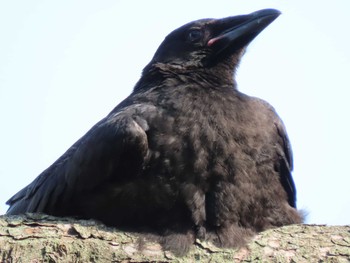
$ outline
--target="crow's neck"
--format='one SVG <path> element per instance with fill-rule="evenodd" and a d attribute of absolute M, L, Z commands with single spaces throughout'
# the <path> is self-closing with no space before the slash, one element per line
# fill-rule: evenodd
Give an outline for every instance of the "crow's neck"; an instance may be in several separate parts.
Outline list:
<path fill-rule="evenodd" d="M 209 68 L 188 67 L 184 67 L 180 65 L 172 65 L 160 63 L 151 64 L 151 62 L 144 70 L 141 78 L 134 88 L 134 92 L 151 89 L 155 87 L 166 86 L 191 85 L 191 83 L 206 88 L 216 88 L 228 87 L 231 89 L 236 89 L 236 83 L 234 79 L 234 71 L 232 68 L 228 68 L 225 64 Z"/>

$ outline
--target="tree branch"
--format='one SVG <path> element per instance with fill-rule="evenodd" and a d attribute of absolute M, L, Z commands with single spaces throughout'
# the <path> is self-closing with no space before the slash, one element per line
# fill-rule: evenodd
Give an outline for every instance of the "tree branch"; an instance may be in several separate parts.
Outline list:
<path fill-rule="evenodd" d="M 350 262 L 350 226 L 298 225 L 287 226 L 266 231 L 258 235 L 244 248 L 235 250 L 231 249 L 220 249 L 208 243 L 197 241 L 187 256 L 180 258 L 175 257 L 171 252 L 163 251 L 159 244 L 146 241 L 141 247 L 138 235 L 119 231 L 114 228 L 110 228 L 91 220 L 79 220 L 68 218 L 58 218 L 46 215 L 30 214 L 20 216 L 0 216 L 0 262 L 145 262 L 244 262 L 254 262 L 258 261 L 275 262 L 317 262 L 321 261 L 338 262 Z"/>

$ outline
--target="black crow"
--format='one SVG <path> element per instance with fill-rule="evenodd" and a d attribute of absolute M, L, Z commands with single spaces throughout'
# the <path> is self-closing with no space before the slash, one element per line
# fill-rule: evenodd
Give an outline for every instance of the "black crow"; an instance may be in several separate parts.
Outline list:
<path fill-rule="evenodd" d="M 266 27 L 281 14 L 278 10 L 266 9 L 249 14 L 219 19 L 203 19 L 186 24 L 169 34 L 161 44 L 150 63 L 146 66 L 132 93 L 74 144 L 65 153 L 30 184 L 15 195 L 7 203 L 10 207 L 6 214 L 16 214 L 28 212 L 39 212 L 57 216 L 72 216 L 97 219 L 108 225 L 139 231 L 150 230 L 163 238 L 165 248 L 186 251 L 195 238 L 210 240 L 219 246 L 232 247 L 243 245 L 253 234 L 269 228 L 302 222 L 302 217 L 296 208 L 296 189 L 291 175 L 292 165 L 292 152 L 284 125 L 272 106 L 261 99 L 250 97 L 238 91 L 234 76 L 246 46 Z"/>

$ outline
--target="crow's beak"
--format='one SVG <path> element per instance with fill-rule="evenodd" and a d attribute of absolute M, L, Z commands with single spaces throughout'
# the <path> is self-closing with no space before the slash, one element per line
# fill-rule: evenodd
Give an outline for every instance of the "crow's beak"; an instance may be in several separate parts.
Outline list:
<path fill-rule="evenodd" d="M 213 37 L 207 42 L 207 46 L 214 49 L 216 54 L 220 53 L 225 50 L 232 48 L 236 50 L 242 48 L 247 45 L 264 29 L 282 13 L 278 10 L 272 9 L 265 9 L 263 10 L 257 11 L 247 15 L 243 15 L 231 17 L 226 18 L 217 20 L 212 24 L 212 31 Z"/>

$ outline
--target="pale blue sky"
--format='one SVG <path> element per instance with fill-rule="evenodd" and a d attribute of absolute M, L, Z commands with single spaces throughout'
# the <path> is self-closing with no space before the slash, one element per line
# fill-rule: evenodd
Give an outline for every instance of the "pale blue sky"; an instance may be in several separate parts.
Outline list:
<path fill-rule="evenodd" d="M 270 0 L 169 1 L 63 1 L 16 0 L 0 2 L 0 118 L 1 122 L 0 141 L 0 215 L 6 211 L 5 201 L 29 183 L 52 163 L 93 125 L 130 93 L 143 68 L 150 60 L 159 44 L 170 31 L 192 20 L 210 17 L 222 17 L 252 12 L 264 8 L 276 8 L 284 13 L 264 31 L 257 38 L 249 47 L 237 75 L 239 88 L 242 92 L 265 99 L 273 105 L 285 122 L 293 146 L 295 165 L 294 176 L 298 191 L 298 207 L 309 212 L 307 223 L 330 224 L 350 224 L 350 175 L 349 166 L 350 104 L 349 100 L 350 78 L 350 0 L 319 1 L 313 0 L 274 1 Z"/>

